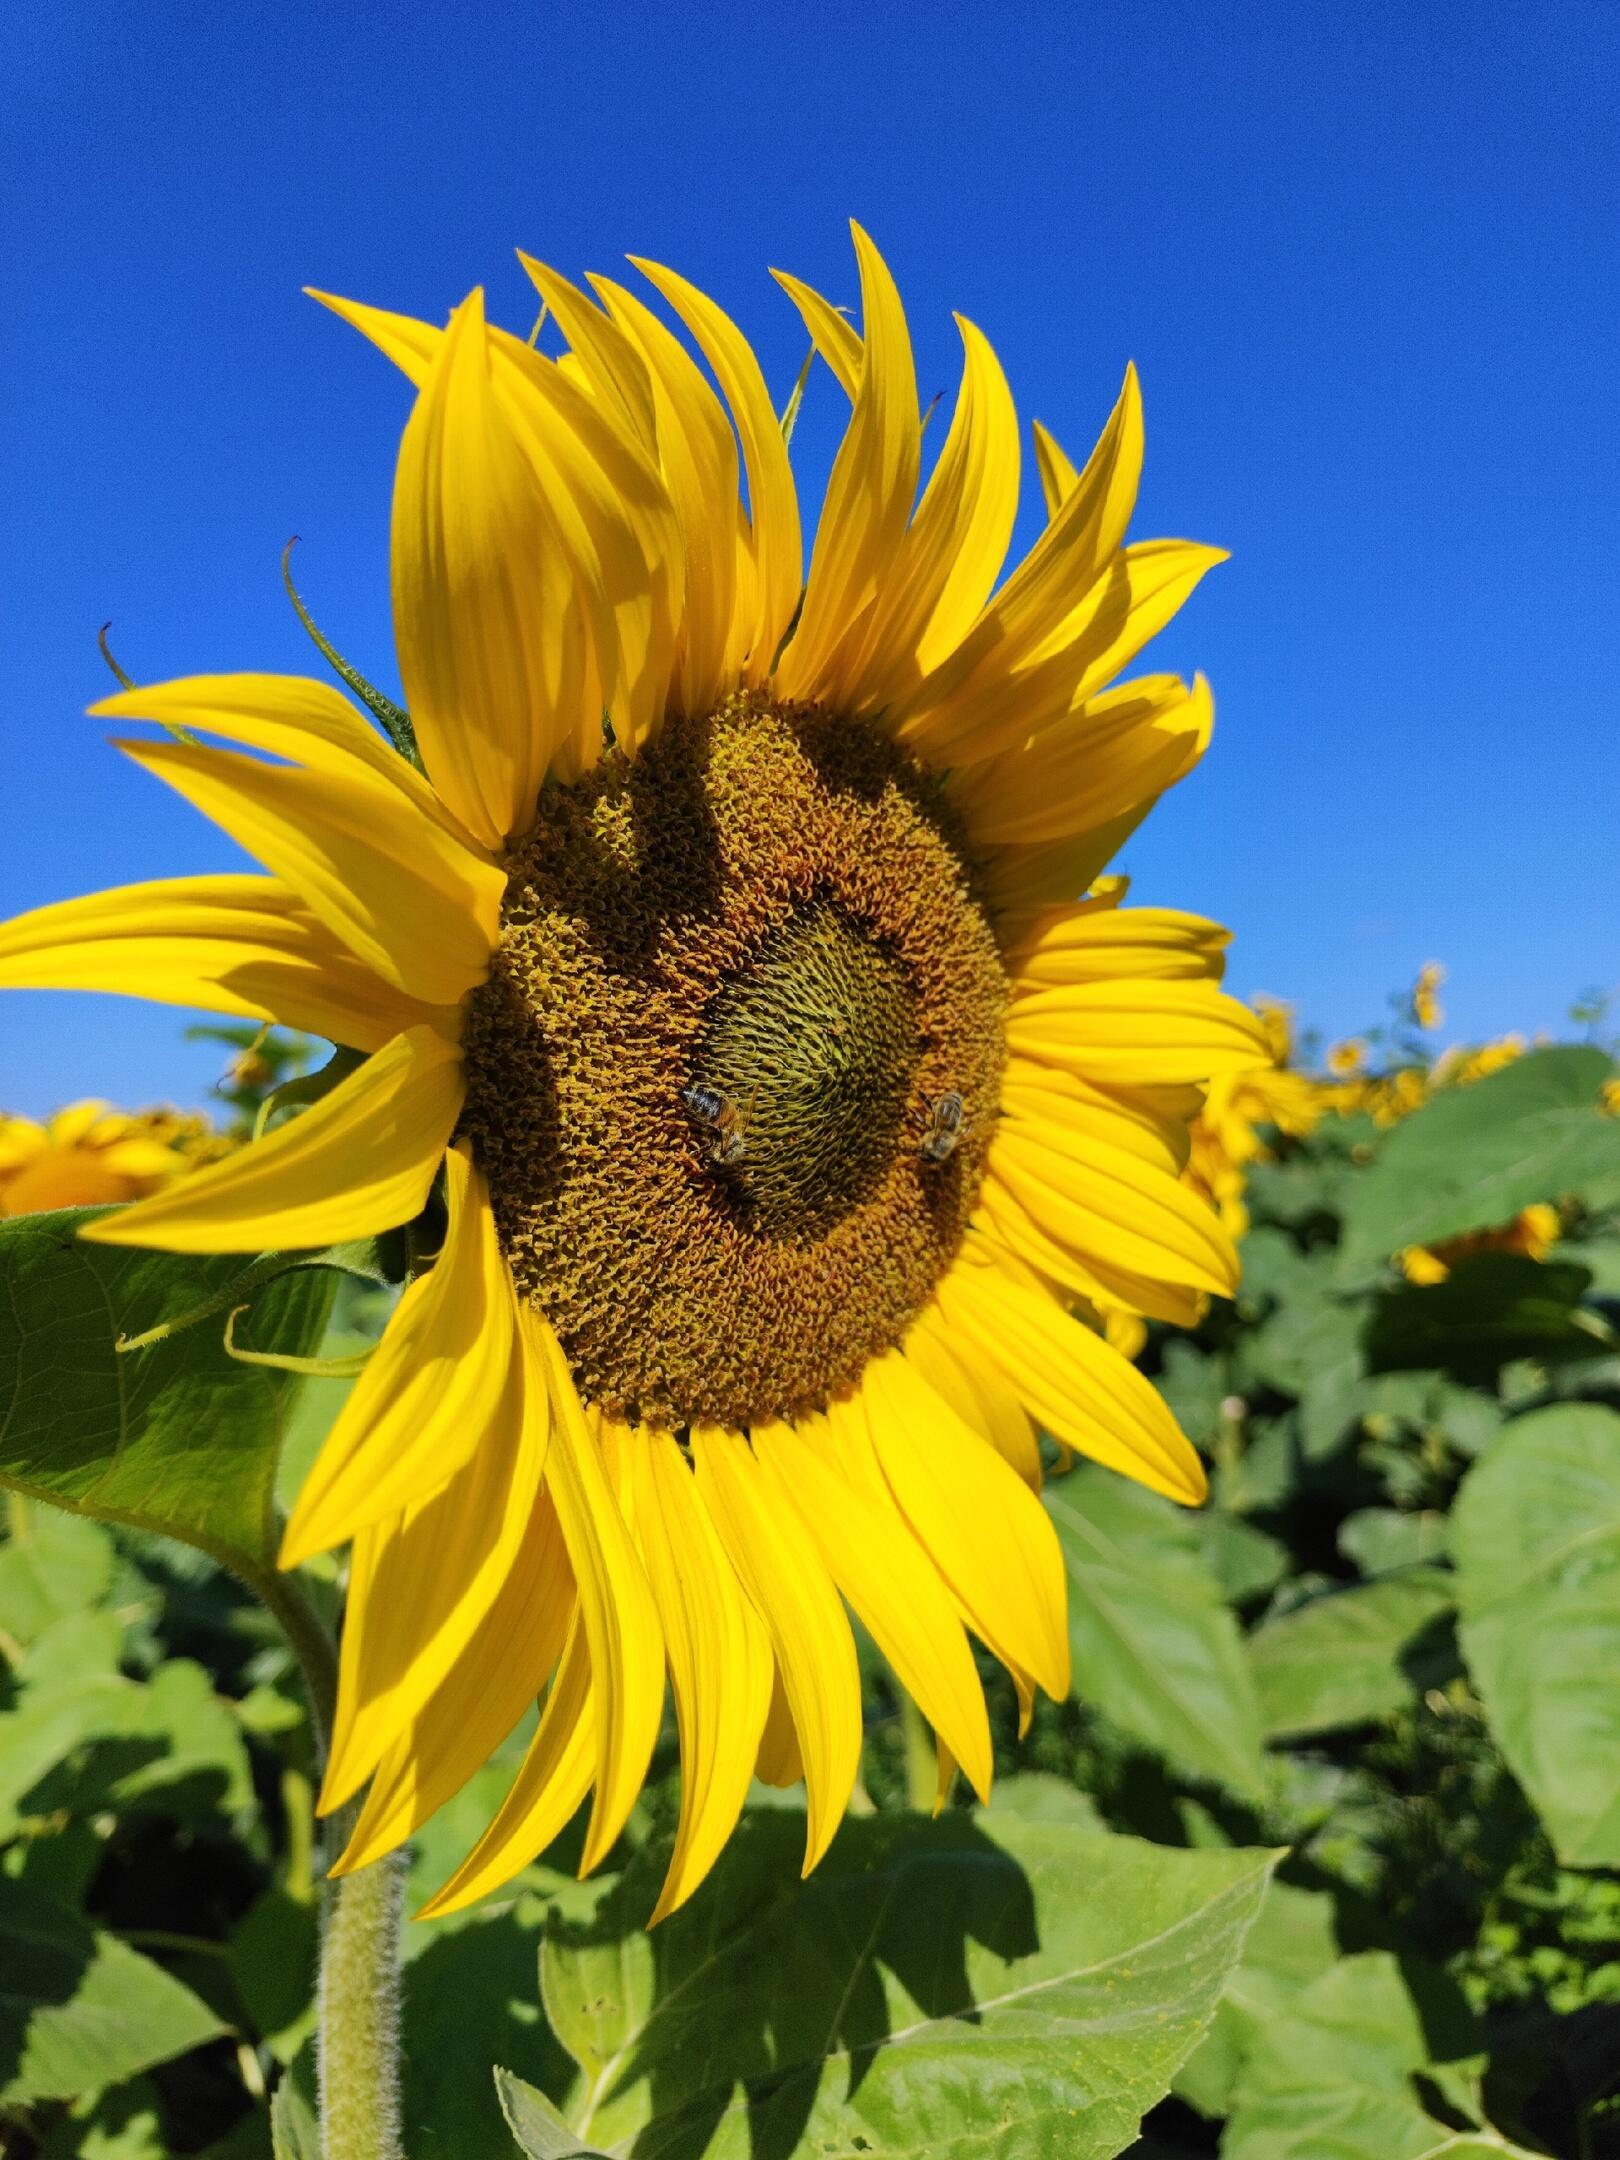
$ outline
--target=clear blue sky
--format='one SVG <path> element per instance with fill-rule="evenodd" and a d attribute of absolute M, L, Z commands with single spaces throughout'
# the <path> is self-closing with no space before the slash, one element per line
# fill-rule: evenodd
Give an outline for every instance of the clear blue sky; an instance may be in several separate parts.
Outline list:
<path fill-rule="evenodd" d="M 104 689 L 97 625 L 138 679 L 231 666 L 319 671 L 278 589 L 278 551 L 296 531 L 303 588 L 332 637 L 375 675 L 390 676 L 386 544 L 393 458 L 408 394 L 385 362 L 299 293 L 306 281 L 435 318 L 480 281 L 498 318 L 528 326 L 517 244 L 574 273 L 650 252 L 704 283 L 746 325 L 781 391 L 801 359 L 802 331 L 765 267 L 787 266 L 842 300 L 856 297 L 845 219 L 859 215 L 890 257 L 910 307 L 924 392 L 955 386 L 955 306 L 997 343 L 1024 413 L 1086 449 L 1132 356 L 1145 385 L 1149 459 L 1136 532 L 1208 538 L 1234 550 L 1156 650 L 1163 664 L 1208 671 L 1219 705 L 1214 751 L 1131 851 L 1139 897 L 1217 913 L 1236 930 L 1233 987 L 1290 995 L 1308 1023 L 1348 1032 L 1429 957 L 1450 965 L 1447 1037 L 1558 1025 L 1572 992 L 1618 979 L 1620 296 L 1616 130 L 1620 13 L 1611 0 L 1404 0 L 1402 5 L 751 5 L 186 6 L 37 6 L 10 28 L 3 418 L 9 509 L 1 525 L 0 914 L 100 884 L 229 866 L 232 850 L 184 806 L 108 751 L 82 708 Z M 15 995 L 0 1000 L 0 1103 L 34 1111 L 79 1092 L 199 1100 L 216 1059 L 178 1042 L 180 1016 L 124 1001 Z M 801 435 L 812 471 L 825 461 L 841 398 L 822 376 Z"/>

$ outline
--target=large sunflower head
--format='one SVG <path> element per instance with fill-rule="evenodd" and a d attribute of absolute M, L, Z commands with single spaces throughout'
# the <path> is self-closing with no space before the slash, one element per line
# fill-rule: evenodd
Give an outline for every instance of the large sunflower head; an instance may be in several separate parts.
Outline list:
<path fill-rule="evenodd" d="M 0 983 L 116 989 L 313 1030 L 352 1055 L 325 1096 L 234 1157 L 93 1227 L 98 1239 L 183 1251 L 321 1247 L 428 1219 L 444 1223 L 331 1435 L 286 1529 L 286 1560 L 352 1541 L 340 1700 L 324 1804 L 369 1788 L 344 1865 L 392 1848 L 471 1775 L 538 1695 L 541 1718 L 507 1801 L 432 1910 L 467 1903 L 526 1864 L 594 1792 L 583 1862 L 599 1860 L 626 1820 L 672 1688 L 684 1782 L 664 1911 L 692 1892 L 730 1831 L 752 1777 L 807 1784 L 809 1866 L 827 1846 L 856 1777 L 862 1708 L 849 1607 L 937 1730 L 941 1771 L 987 1789 L 992 1752 L 974 1639 L 1009 1670 L 1023 1706 L 1069 1687 L 1062 1567 L 1038 1494 L 1041 1432 L 1187 1502 L 1202 1496 L 1201 1468 L 1158 1396 L 1111 1344 L 1143 1316 L 1183 1322 L 1235 1280 L 1231 1243 L 1180 1177 L 1204 1084 L 1266 1058 L 1258 1022 L 1218 990 L 1226 934 L 1202 917 L 1129 907 L 1108 860 L 1209 739 L 1208 689 L 1159 674 L 1108 687 L 1220 555 L 1185 542 L 1125 543 L 1143 442 L 1134 374 L 1083 469 L 1036 429 L 1046 529 L 1002 581 L 1019 491 L 1018 423 L 994 352 L 968 321 L 956 408 L 928 477 L 906 320 L 885 263 L 857 228 L 862 330 L 798 280 L 780 279 L 851 407 L 807 563 L 785 437 L 752 350 L 718 306 L 669 270 L 637 264 L 682 331 L 625 285 L 593 278 L 594 296 L 524 259 L 568 348 L 554 359 L 489 324 L 475 292 L 442 328 L 334 300 L 416 386 L 395 483 L 392 571 L 405 755 L 320 683 L 262 676 L 191 678 L 110 698 L 100 712 L 166 724 L 180 739 L 120 744 L 260 858 L 270 875 L 172 880 L 43 909 L 0 932 Z"/>

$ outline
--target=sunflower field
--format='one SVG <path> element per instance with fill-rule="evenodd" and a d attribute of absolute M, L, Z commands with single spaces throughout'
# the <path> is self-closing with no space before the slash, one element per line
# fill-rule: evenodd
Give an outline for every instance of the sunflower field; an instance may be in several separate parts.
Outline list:
<path fill-rule="evenodd" d="M 1432 1052 L 1433 970 L 1386 1030 L 1302 1057 L 1279 1007 L 1263 1013 L 1276 1063 L 1209 1088 L 1186 1171 L 1240 1241 L 1242 1286 L 1187 1331 L 1149 1323 L 1127 1344 L 1213 1469 L 1208 1505 L 1191 1510 L 1045 1442 L 1043 1500 L 1063 1550 L 1075 1697 L 1021 1720 L 1012 1685 L 984 1662 L 996 1763 L 988 1805 L 957 1781 L 937 1811 L 932 1739 L 887 1666 L 860 1637 L 864 1749 L 850 1814 L 805 1884 L 803 1794 L 759 1782 L 707 1882 L 649 1932 L 681 1805 L 673 1719 L 627 1825 L 593 1876 L 576 1879 L 587 1810 L 492 1899 L 402 1927 L 398 2149 L 418 2160 L 543 2156 L 1043 2155 L 1294 2160 L 1538 2154 L 1589 2160 L 1620 2149 L 1620 1095 L 1598 1004 L 1578 1014 L 1583 1041 Z M 396 1298 L 405 1261 L 386 1240 L 266 1263 L 80 1243 L 81 1208 L 162 1188 L 240 1146 L 270 1102 L 309 1088 L 302 1042 L 241 1026 L 215 1123 L 78 1106 L 50 1126 L 0 1125 L 0 1643 L 7 1669 L 0 1723 L 0 2147 L 18 2160 L 155 2160 L 170 2153 L 317 2160 L 316 1981 L 330 1835 L 314 1814 L 343 1571 L 333 1557 L 306 1564 L 295 1601 L 274 1569 L 275 1532 Z M 437 1887 L 502 1798 L 527 1740 L 521 1727 L 377 1874 L 405 1871 L 407 1913 Z M 330 1918 L 324 1988 L 366 1987 L 364 1956 Z"/>

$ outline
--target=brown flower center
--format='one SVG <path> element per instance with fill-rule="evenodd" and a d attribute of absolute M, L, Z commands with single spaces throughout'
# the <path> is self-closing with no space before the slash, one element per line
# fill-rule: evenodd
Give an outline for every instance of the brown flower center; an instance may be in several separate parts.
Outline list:
<path fill-rule="evenodd" d="M 500 1236 L 520 1291 L 546 1310 L 588 1402 L 676 1427 L 706 1419 L 738 1426 L 821 1407 L 902 1336 L 955 1254 L 978 1192 L 1003 1061 L 1004 972 L 958 831 L 937 782 L 872 728 L 744 693 L 702 721 L 674 720 L 634 763 L 612 753 L 575 785 L 545 790 L 534 830 L 515 847 L 492 977 L 470 1002 L 466 1128 L 489 1179 Z"/>

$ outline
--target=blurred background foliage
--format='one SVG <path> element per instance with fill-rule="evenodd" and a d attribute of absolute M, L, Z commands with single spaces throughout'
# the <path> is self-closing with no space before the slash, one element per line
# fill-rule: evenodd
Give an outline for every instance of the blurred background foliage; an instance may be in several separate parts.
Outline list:
<path fill-rule="evenodd" d="M 1051 1460 L 1047 1496 L 1068 1563 L 1077 1693 L 1018 1734 L 1012 1692 L 990 1677 L 999 1788 L 984 1812 L 959 1793 L 941 1825 L 906 1812 L 934 1784 L 911 1711 L 870 1656 L 863 1792 L 820 1877 L 795 1891 L 793 1796 L 760 1792 L 734 1848 L 686 1914 L 642 1933 L 677 1800 L 673 1730 L 629 1832 L 601 1877 L 575 1883 L 568 1836 L 500 1902 L 406 1931 L 406 2111 L 412 2159 L 579 2152 L 786 2155 L 951 2150 L 971 2126 L 975 2150 L 1276 2160 L 1528 2152 L 1591 2160 L 1620 2151 L 1620 1103 L 1602 999 L 1582 1000 L 1565 1044 L 1506 1041 L 1432 1055 L 1440 971 L 1427 968 L 1382 1027 L 1347 1045 L 1293 1044 L 1284 1008 L 1269 1008 L 1277 1066 L 1212 1089 L 1186 1170 L 1243 1241 L 1243 1292 L 1186 1336 L 1114 1321 L 1214 1467 L 1211 1506 L 1190 1514 L 1094 1467 Z M 295 1487 L 348 1382 L 240 1361 L 221 1336 L 235 1262 L 181 1290 L 114 1254 L 83 1294 L 159 1336 L 201 1293 L 211 1314 L 165 1344 L 168 1378 L 97 1427 L 119 1357 L 66 1361 L 81 1262 L 37 1210 L 128 1197 L 239 1141 L 298 1094 L 304 1044 L 219 1029 L 229 1061 L 213 1119 L 76 1104 L 45 1127 L 0 1118 L 0 1472 L 11 1486 L 0 1578 L 0 2150 L 17 2160 L 313 2155 L 311 2008 L 321 1869 L 313 1740 L 293 1656 L 255 1593 L 274 1497 Z M 393 1293 L 352 1256 L 344 1274 L 284 1278 L 239 1317 L 250 1342 L 342 1360 L 377 1336 Z M 472 1840 L 509 1779 L 522 1732 L 416 1840 L 411 1887 L 425 1894 Z M 1009 2025 L 993 1976 L 1020 1960 L 1050 2017 Z M 213 1512 L 189 1545 L 135 1526 L 182 1519 L 180 1462 Z M 666 2006 L 701 1968 L 702 2076 Z M 901 2007 L 941 2036 L 886 2087 Z M 186 1418 L 205 1384 L 230 1456 L 209 1455 Z M 860 2072 L 858 2106 L 826 2071 L 833 2029 Z M 604 2102 L 604 2066 L 629 2060 L 646 2076 Z M 336 1613 L 339 1569 L 311 1569 L 311 1597 Z M 1257 1921 L 1264 1848 L 1286 1849 Z"/>

